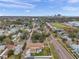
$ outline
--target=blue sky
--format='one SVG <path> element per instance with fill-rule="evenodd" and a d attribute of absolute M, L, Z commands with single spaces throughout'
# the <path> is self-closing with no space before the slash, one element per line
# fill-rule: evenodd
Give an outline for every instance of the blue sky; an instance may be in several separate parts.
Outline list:
<path fill-rule="evenodd" d="M 67 16 L 79 16 L 79 0 L 0 0 L 0 16 L 49 16 L 57 14 L 61 14 Z"/>

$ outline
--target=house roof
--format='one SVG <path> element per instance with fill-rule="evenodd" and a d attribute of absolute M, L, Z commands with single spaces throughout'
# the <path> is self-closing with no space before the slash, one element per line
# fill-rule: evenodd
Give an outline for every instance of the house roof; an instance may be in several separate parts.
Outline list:
<path fill-rule="evenodd" d="M 7 44 L 6 47 L 10 49 L 15 48 L 15 45 L 13 45 Z"/>
<path fill-rule="evenodd" d="M 73 44 L 72 43 L 71 48 L 73 48 L 75 52 L 79 52 L 79 45 Z"/>
<path fill-rule="evenodd" d="M 29 44 L 28 48 L 31 49 L 35 49 L 44 48 L 44 44 L 42 43 L 33 43 Z"/>
<path fill-rule="evenodd" d="M 0 51 L 5 49 L 5 45 L 0 45 Z"/>

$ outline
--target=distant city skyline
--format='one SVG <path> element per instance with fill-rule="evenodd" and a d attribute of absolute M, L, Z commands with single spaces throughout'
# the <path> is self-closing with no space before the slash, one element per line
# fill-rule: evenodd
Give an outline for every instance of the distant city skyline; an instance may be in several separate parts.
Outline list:
<path fill-rule="evenodd" d="M 79 16 L 79 0 L 0 0 L 0 16 L 52 16 L 56 14 L 61 14 L 65 16 Z"/>

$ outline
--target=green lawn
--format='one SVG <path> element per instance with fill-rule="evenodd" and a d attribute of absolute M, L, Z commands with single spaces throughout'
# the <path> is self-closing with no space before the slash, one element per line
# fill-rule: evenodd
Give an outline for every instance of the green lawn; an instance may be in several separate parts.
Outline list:
<path fill-rule="evenodd" d="M 14 55 L 12 55 L 7 59 L 14 59 Z"/>
<path fill-rule="evenodd" d="M 50 53 L 50 48 L 47 47 L 43 49 L 42 52 L 38 53 L 32 53 L 32 56 L 46 56 L 50 55 L 51 51 Z"/>
<path fill-rule="evenodd" d="M 21 55 L 20 54 L 18 55 L 14 56 L 16 55 L 12 55 L 7 59 L 21 59 Z"/>
<path fill-rule="evenodd" d="M 44 53 L 42 52 L 38 53 L 32 53 L 32 56 L 44 56 Z"/>
<path fill-rule="evenodd" d="M 71 30 L 75 30 L 79 31 L 79 29 L 74 27 L 68 26 L 62 23 L 54 22 L 56 23 L 52 23 L 53 26 L 59 29 L 60 29 L 69 30 L 67 29 Z"/>
<path fill-rule="evenodd" d="M 61 29 L 66 28 L 70 28 L 66 26 L 62 23 L 59 23 L 57 22 L 52 24 L 57 28 Z"/>

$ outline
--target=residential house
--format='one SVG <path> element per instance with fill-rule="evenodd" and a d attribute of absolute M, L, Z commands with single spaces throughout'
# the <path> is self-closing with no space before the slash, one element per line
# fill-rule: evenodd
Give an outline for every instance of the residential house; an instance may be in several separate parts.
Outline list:
<path fill-rule="evenodd" d="M 31 43 L 28 45 L 28 49 L 32 50 L 31 51 L 31 53 L 37 53 L 41 52 L 44 47 L 44 44 L 42 43 Z"/>
<path fill-rule="evenodd" d="M 7 54 L 9 50 L 6 48 L 0 55 L 0 59 L 7 59 Z"/>
<path fill-rule="evenodd" d="M 0 53 L 3 53 L 1 52 L 5 49 L 5 45 L 0 45 Z"/>
<path fill-rule="evenodd" d="M 69 46 L 74 50 L 72 51 L 79 55 L 79 45 L 75 44 L 73 44 Z"/>
<path fill-rule="evenodd" d="M 70 26 L 79 27 L 79 22 L 75 21 L 71 21 L 73 22 L 68 22 L 68 23 Z"/>
<path fill-rule="evenodd" d="M 14 55 L 19 55 L 17 54 L 21 53 L 22 49 L 20 45 L 19 45 L 15 47 L 14 51 Z"/>
<path fill-rule="evenodd" d="M 23 45 L 17 45 L 14 49 L 14 55 L 17 55 L 21 53 L 22 51 L 22 49 Z"/>
<path fill-rule="evenodd" d="M 0 36 L 4 36 L 4 30 L 0 29 Z"/>

